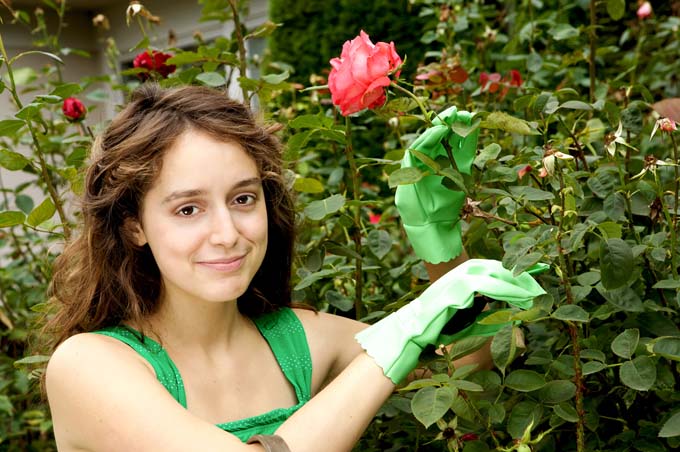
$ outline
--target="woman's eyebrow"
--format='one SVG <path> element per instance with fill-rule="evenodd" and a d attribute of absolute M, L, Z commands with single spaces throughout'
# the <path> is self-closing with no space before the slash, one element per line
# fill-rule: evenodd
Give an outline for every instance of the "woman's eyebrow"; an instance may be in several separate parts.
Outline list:
<path fill-rule="evenodd" d="M 181 190 L 173 192 L 169 195 L 163 199 L 162 204 L 166 204 L 172 201 L 177 199 L 195 197 L 204 195 L 207 193 L 206 190 L 200 189 L 190 189 L 186 190 Z M 262 181 L 260 177 L 254 177 L 252 178 L 244 179 L 235 183 L 231 190 L 234 190 L 249 186 L 257 185 L 261 185 Z"/>

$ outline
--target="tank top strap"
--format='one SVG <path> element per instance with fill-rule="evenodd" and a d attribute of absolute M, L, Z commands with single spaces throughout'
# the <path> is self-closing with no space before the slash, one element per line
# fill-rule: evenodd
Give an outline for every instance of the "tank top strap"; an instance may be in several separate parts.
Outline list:
<path fill-rule="evenodd" d="M 282 371 L 294 388 L 299 402 L 305 403 L 311 399 L 312 365 L 311 356 L 305 332 L 301 322 L 292 309 L 288 308 L 283 308 L 277 311 L 259 316 L 253 320 L 262 335 L 268 343 Z"/>
<path fill-rule="evenodd" d="M 94 333 L 112 337 L 128 345 L 146 360 L 153 368 L 159 381 L 184 408 L 187 408 L 185 391 L 181 375 L 167 353 L 159 343 L 153 340 L 137 331 L 122 325 L 117 326 L 107 327 L 93 332 Z"/>

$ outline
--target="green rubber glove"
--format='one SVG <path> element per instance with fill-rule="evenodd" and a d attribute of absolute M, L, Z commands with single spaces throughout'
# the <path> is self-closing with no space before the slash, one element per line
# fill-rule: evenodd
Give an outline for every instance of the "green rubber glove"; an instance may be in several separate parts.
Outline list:
<path fill-rule="evenodd" d="M 435 263 L 446 262 L 458 256 L 462 251 L 461 227 L 459 222 L 460 212 L 465 200 L 465 193 L 461 191 L 453 191 L 442 185 L 443 176 L 427 175 L 416 183 L 397 186 L 395 203 L 402 219 L 403 225 L 417 256 L 428 262 Z M 455 121 L 470 125 L 473 115 L 465 111 L 457 111 L 456 107 L 452 106 L 438 115 L 433 121 L 433 125 L 420 135 L 410 147 L 426 155 L 434 160 L 439 156 L 448 156 L 442 142 L 448 140 L 458 170 L 462 173 L 469 174 L 476 152 L 479 128 L 464 138 L 454 132 L 450 127 Z M 401 164 L 401 168 L 416 167 L 422 170 L 429 168 L 407 149 Z"/>
<path fill-rule="evenodd" d="M 506 302 L 513 306 L 523 309 L 529 309 L 533 304 L 533 298 L 546 293 L 528 272 L 524 272 L 516 277 L 512 277 L 512 271 L 505 269 L 500 261 L 483 259 L 471 259 L 454 268 L 431 285 L 417 298 L 405 306 L 354 336 L 358 342 L 383 370 L 384 374 L 396 384 L 401 381 L 417 366 L 421 352 L 428 345 L 447 345 L 453 336 L 457 339 L 475 335 L 493 335 L 501 326 L 474 324 L 452 336 L 441 334 L 443 329 L 459 309 L 465 309 L 472 306 L 475 293 Z"/>

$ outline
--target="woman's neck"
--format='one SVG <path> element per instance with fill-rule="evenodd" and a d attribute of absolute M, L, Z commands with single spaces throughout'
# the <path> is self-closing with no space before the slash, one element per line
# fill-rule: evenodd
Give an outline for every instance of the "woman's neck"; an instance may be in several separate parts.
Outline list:
<path fill-rule="evenodd" d="M 244 332 L 252 330 L 253 326 L 251 320 L 239 312 L 236 301 L 218 302 L 210 302 L 182 299 L 178 297 L 162 297 L 158 311 L 150 316 L 147 320 L 152 332 L 157 335 L 165 348 L 210 354 L 227 350 L 238 345 Z"/>

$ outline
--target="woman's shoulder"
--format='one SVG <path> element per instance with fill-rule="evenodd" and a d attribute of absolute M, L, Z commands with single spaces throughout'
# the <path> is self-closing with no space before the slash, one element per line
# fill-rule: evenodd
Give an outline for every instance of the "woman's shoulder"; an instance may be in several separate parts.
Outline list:
<path fill-rule="evenodd" d="M 130 367 L 138 369 L 142 366 L 154 376 L 153 368 L 128 345 L 112 337 L 94 333 L 79 333 L 68 338 L 57 347 L 51 356 L 47 367 L 45 376 L 49 391 L 49 381 L 59 377 L 68 377 L 75 372 L 83 373 L 85 367 L 89 370 L 88 374 L 95 375 L 99 372 L 108 372 L 112 369 L 122 370 Z"/>

